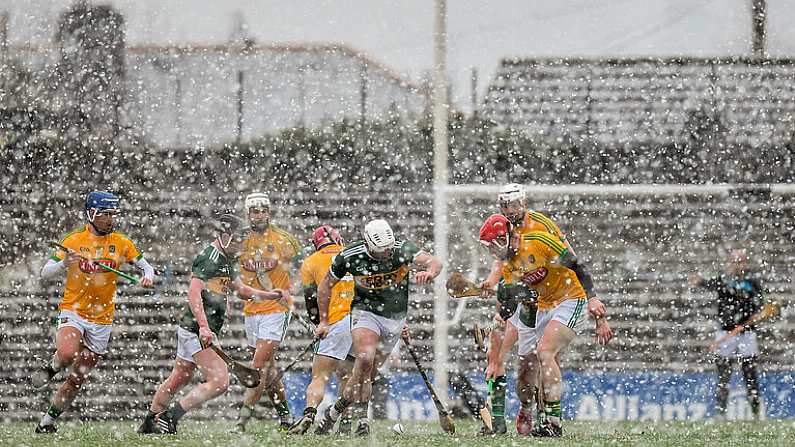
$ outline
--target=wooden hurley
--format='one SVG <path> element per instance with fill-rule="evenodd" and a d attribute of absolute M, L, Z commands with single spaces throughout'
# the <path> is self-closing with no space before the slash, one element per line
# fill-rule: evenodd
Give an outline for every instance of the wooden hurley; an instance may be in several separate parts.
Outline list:
<path fill-rule="evenodd" d="M 448 294 L 451 298 L 459 298 L 479 296 L 481 293 L 481 289 L 473 282 L 466 278 L 458 272 L 455 272 L 451 274 L 446 283 L 446 287 Z"/>
<path fill-rule="evenodd" d="M 714 352 L 718 347 L 746 330 L 746 327 L 759 324 L 769 319 L 780 315 L 780 303 L 772 302 L 764 305 L 762 309 L 757 313 L 751 316 L 745 324 L 736 327 L 732 330 L 710 345 L 710 352 Z"/>

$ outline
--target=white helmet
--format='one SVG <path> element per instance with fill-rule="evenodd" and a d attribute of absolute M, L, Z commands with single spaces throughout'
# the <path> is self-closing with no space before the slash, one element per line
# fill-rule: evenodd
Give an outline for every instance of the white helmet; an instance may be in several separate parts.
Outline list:
<path fill-rule="evenodd" d="M 268 196 L 266 193 L 256 192 L 248 195 L 245 199 L 245 206 L 247 210 L 251 208 L 270 208 L 270 201 Z"/>
<path fill-rule="evenodd" d="M 370 222 L 365 227 L 363 233 L 367 250 L 369 254 L 382 254 L 394 248 L 396 240 L 393 231 L 387 222 L 381 218 Z"/>
<path fill-rule="evenodd" d="M 516 183 L 510 183 L 512 184 L 507 184 L 500 188 L 498 196 L 498 202 L 502 204 L 503 203 L 507 203 L 524 200 L 526 196 L 525 188 L 521 185 Z"/>

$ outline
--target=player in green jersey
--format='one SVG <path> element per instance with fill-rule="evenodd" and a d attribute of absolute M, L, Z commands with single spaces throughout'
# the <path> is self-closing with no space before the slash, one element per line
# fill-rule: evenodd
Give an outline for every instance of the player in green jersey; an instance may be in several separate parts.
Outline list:
<path fill-rule="evenodd" d="M 370 222 L 364 227 L 363 240 L 348 246 L 334 258 L 328 273 L 318 288 L 318 301 L 320 321 L 315 334 L 321 338 L 329 334 L 328 309 L 331 288 L 344 277 L 349 274 L 354 277 L 355 291 L 351 309 L 353 345 L 356 359 L 352 375 L 337 402 L 326 410 L 324 417 L 317 429 L 315 434 L 328 434 L 339 416 L 352 404 L 356 403 L 353 415 L 359 418 L 356 434 L 369 436 L 370 426 L 366 414 L 372 388 L 372 372 L 376 366 L 376 351 L 390 352 L 398 341 L 405 324 L 408 308 L 409 274 L 412 265 L 416 264 L 424 269 L 414 274 L 414 282 L 420 284 L 431 282 L 442 271 L 442 262 L 409 241 L 397 240 L 387 222 L 379 219 Z"/>
<path fill-rule="evenodd" d="M 228 214 L 221 217 L 216 226 L 217 237 L 194 259 L 188 295 L 188 305 L 179 320 L 177 351 L 174 367 L 170 375 L 160 386 L 154 397 L 139 433 L 176 433 L 177 423 L 185 413 L 226 392 L 229 385 L 228 365 L 209 346 L 217 341 L 217 335 L 226 321 L 227 295 L 234 292 L 245 298 L 255 300 L 287 300 L 288 292 L 281 289 L 265 291 L 244 285 L 238 276 L 236 268 L 236 259 L 246 235 L 244 223 L 239 217 Z M 195 387 L 181 399 L 169 405 L 174 396 L 190 381 L 198 367 L 205 381 Z"/>

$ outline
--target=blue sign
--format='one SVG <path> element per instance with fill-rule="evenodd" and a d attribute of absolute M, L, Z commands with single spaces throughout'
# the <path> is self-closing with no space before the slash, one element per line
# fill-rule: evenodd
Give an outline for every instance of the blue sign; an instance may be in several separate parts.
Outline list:
<path fill-rule="evenodd" d="M 648 372 L 564 373 L 565 384 L 562 405 L 564 418 L 580 420 L 605 421 L 636 420 L 644 421 L 699 420 L 712 417 L 714 413 L 716 377 L 714 373 L 678 373 L 658 371 Z M 402 372 L 392 375 L 386 409 L 388 418 L 398 420 L 430 420 L 438 418 L 436 409 L 419 374 Z M 795 372 L 761 372 L 759 378 L 762 401 L 762 419 L 795 418 Z M 742 377 L 735 372 L 730 385 L 727 419 L 751 419 L 752 415 Z M 293 373 L 284 378 L 291 409 L 300 415 L 305 403 L 305 391 L 310 378 L 308 373 Z M 509 376 L 509 398 L 506 413 L 512 419 L 518 410 L 515 389 L 515 376 Z M 336 384 L 331 382 L 321 408 L 333 404 L 338 392 Z M 481 374 L 469 374 L 470 381 L 486 396 L 486 387 Z M 454 390 L 450 390 L 450 395 L 455 396 Z"/>

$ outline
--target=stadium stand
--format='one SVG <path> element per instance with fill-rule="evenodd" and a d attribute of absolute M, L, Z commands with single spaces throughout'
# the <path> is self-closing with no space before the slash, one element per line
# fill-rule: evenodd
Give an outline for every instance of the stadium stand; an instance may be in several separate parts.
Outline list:
<path fill-rule="evenodd" d="M 791 82 L 795 69 L 791 60 L 734 58 L 728 59 L 504 59 L 484 99 L 483 116 L 505 127 L 523 131 L 542 140 L 554 141 L 561 138 L 583 139 L 606 145 L 650 143 L 667 144 L 687 142 L 690 136 L 688 125 L 695 113 L 705 113 L 718 119 L 725 129 L 725 142 L 729 144 L 782 145 L 791 143 L 794 129 L 792 119 L 795 103 L 795 87 Z"/>
<path fill-rule="evenodd" d="M 787 249 L 795 238 L 792 195 L 775 193 L 763 188 L 739 188 L 729 194 L 635 195 L 573 195 L 531 200 L 532 207 L 550 214 L 567 232 L 579 255 L 588 261 L 595 276 L 597 288 L 610 310 L 617 338 L 609 348 L 596 347 L 590 336 L 581 337 L 564 360 L 569 369 L 639 370 L 648 368 L 689 371 L 711 368 L 705 355 L 713 328 L 710 317 L 715 310 L 707 295 L 690 290 L 685 279 L 692 271 L 718 272 L 721 268 L 721 249 L 740 244 L 749 247 L 751 255 L 766 275 L 771 298 L 782 301 L 785 306 L 793 304 L 789 267 L 794 259 Z M 124 409 L 141 410 L 168 371 L 174 351 L 174 323 L 183 306 L 187 265 L 205 239 L 200 224 L 205 217 L 191 205 L 196 192 L 185 189 L 181 198 L 145 194 L 129 198 L 124 229 L 146 250 L 148 258 L 160 269 L 167 265 L 175 276 L 151 294 L 123 287 L 118 296 L 117 319 L 108 357 L 77 401 L 82 411 L 69 413 L 87 418 L 114 418 Z M 429 246 L 433 240 L 430 222 L 432 197 L 426 190 L 408 189 L 401 191 L 372 186 L 368 189 L 317 197 L 316 192 L 296 190 L 274 192 L 275 220 L 305 242 L 310 229 L 322 220 L 340 225 L 348 239 L 356 239 L 356 229 L 371 216 L 385 216 L 394 223 L 398 233 Z M 0 350 L 7 361 L 0 365 L 0 391 L 5 418 L 32 419 L 44 404 L 33 406 L 25 380 L 30 369 L 48 355 L 59 288 L 53 285 L 4 291 L 0 306 L 0 333 L 5 334 Z M 471 197 L 451 202 L 450 230 L 452 269 L 460 270 L 472 277 L 483 277 L 487 267 L 486 254 L 478 248 L 473 236 L 484 216 L 495 210 L 491 199 Z M 451 327 L 451 371 L 477 371 L 485 364 L 483 355 L 474 348 L 469 332 L 474 322 L 485 322 L 490 305 L 469 299 L 463 319 Z M 795 320 L 787 313 L 782 320 L 762 331 L 763 365 L 764 369 L 789 368 L 795 337 Z M 433 298 L 430 289 L 414 287 L 411 323 L 428 367 L 432 367 Z M 240 303 L 236 303 L 230 328 L 221 338 L 236 356 L 243 357 L 244 341 Z M 283 360 L 294 356 L 309 340 L 298 325 L 293 325 L 280 355 Z M 202 411 L 205 417 L 219 415 L 238 400 L 242 387 L 235 385 L 232 393 Z M 48 212 L 69 217 L 75 199 L 60 197 Z M 22 199 L 15 205 L 34 214 L 45 212 L 43 203 L 21 206 Z M 33 256 L 42 261 L 48 252 L 37 245 Z M 234 191 L 226 191 L 230 201 L 240 196 Z M 45 231 L 61 232 L 58 224 Z"/>

